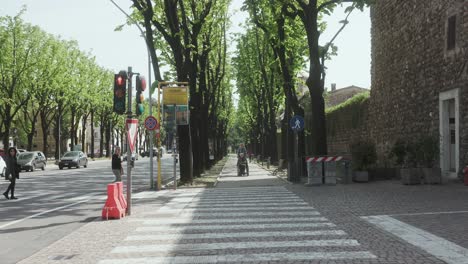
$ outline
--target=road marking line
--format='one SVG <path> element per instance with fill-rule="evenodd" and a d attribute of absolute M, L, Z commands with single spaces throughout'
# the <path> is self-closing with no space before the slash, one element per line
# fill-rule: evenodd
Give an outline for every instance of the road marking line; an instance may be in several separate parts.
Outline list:
<path fill-rule="evenodd" d="M 297 210 L 303 210 L 303 211 L 307 210 L 316 211 L 313 207 L 306 205 L 301 206 L 296 206 L 284 208 L 278 207 L 273 207 L 267 206 L 259 208 L 235 208 L 225 207 L 215 208 L 209 207 L 198 209 L 200 208 L 186 208 L 183 205 L 182 208 L 161 207 L 158 211 L 154 212 L 146 212 L 142 215 L 150 215 L 162 213 L 174 213 L 172 214 L 187 212 L 222 212 L 227 211 L 225 212 L 240 211 L 285 211 L 294 212 Z"/>
<path fill-rule="evenodd" d="M 461 214 L 468 213 L 468 211 L 446 211 L 444 212 L 431 212 L 419 213 L 415 213 L 397 214 L 393 214 L 389 216 L 408 216 L 425 215 L 429 215 L 446 214 Z"/>
<path fill-rule="evenodd" d="M 304 200 L 296 198 L 288 198 L 286 199 L 280 199 L 282 200 L 276 199 L 248 199 L 242 200 L 222 201 L 200 201 L 194 200 L 190 203 L 196 205 L 215 205 L 238 204 L 240 203 L 245 204 L 266 203 L 277 202 L 284 203 L 288 202 L 289 203 L 304 202 Z M 176 202 L 178 201 L 171 201 L 171 203 Z"/>
<path fill-rule="evenodd" d="M 246 232 L 224 233 L 213 233 L 191 234 L 176 233 L 170 234 L 148 235 L 132 235 L 128 236 L 125 240 L 130 241 L 141 241 L 164 240 L 172 240 L 195 239 L 208 239 L 231 238 L 239 238 L 280 237 L 294 237 L 317 236 L 343 236 L 347 235 L 345 231 L 339 230 L 321 230 L 317 231 L 289 231 L 267 232 Z"/>
<path fill-rule="evenodd" d="M 177 215 L 176 213 L 172 214 L 168 212 L 160 212 L 162 213 L 154 212 L 148 212 L 143 215 L 148 216 L 154 215 L 156 217 L 164 217 L 168 218 L 183 217 L 236 217 L 259 216 L 283 216 L 287 215 L 296 216 L 316 216 L 321 214 L 315 210 L 307 211 L 287 211 L 265 212 L 259 212 L 257 209 L 253 212 L 221 212 L 213 211 L 212 213 L 208 212 L 206 213 L 195 211 L 180 211 Z"/>
<path fill-rule="evenodd" d="M 297 222 L 301 221 L 320 222 L 324 222 L 329 220 L 324 217 L 300 217 L 278 218 L 242 218 L 223 218 L 219 219 L 214 218 L 210 219 L 194 219 L 190 217 L 186 218 L 182 218 L 178 218 L 168 219 L 169 218 L 151 219 L 138 218 L 136 219 L 131 219 L 128 221 L 134 222 L 138 222 L 143 221 L 144 225 L 172 224 L 202 224 L 200 223 L 209 224 L 217 224 L 240 223 L 253 223 L 282 222 Z"/>
<path fill-rule="evenodd" d="M 208 263 L 230 262 L 234 263 L 266 261 L 282 261 L 286 262 L 292 260 L 301 261 L 324 259 L 334 260 L 345 259 L 373 259 L 377 258 L 376 256 L 367 251 L 358 251 L 342 252 L 307 252 L 281 253 L 247 254 L 233 255 L 218 255 L 196 256 L 185 256 L 163 257 L 125 258 L 127 259 L 108 259 L 99 261 L 98 264 L 169 264 L 167 263 L 176 264 Z"/>
<path fill-rule="evenodd" d="M 282 202 L 279 201 L 275 202 L 258 202 L 250 204 L 240 203 L 230 203 L 229 206 L 232 207 L 255 207 L 262 208 L 266 205 L 274 206 L 272 205 L 278 206 L 299 205 L 309 205 L 305 202 L 296 202 L 286 201 Z M 205 205 L 207 204 L 201 205 L 193 204 L 195 205 L 188 205 L 187 208 L 224 208 L 227 206 L 222 204 Z M 169 204 L 169 206 L 173 205 L 177 205 L 175 204 Z"/>
<path fill-rule="evenodd" d="M 217 229 L 224 230 L 236 230 L 243 229 L 247 230 L 252 229 L 257 229 L 280 228 L 303 228 L 307 227 L 318 228 L 323 228 L 336 227 L 336 225 L 332 223 L 288 223 L 284 224 L 259 224 L 237 225 L 194 225 L 178 226 L 166 225 L 143 227 L 137 227 L 136 232 L 146 232 L 157 231 L 164 232 L 168 231 L 172 232 L 181 231 L 204 230 L 213 230 Z"/>
<path fill-rule="evenodd" d="M 450 264 L 468 264 L 468 249 L 462 247 L 456 244 L 418 228 L 395 219 L 387 215 L 382 215 L 380 216 L 375 216 L 361 217 L 361 218 L 394 235 L 406 241 L 411 244 L 424 250 L 430 254 Z"/>
<path fill-rule="evenodd" d="M 78 204 L 84 203 L 90 200 L 91 199 L 87 199 L 87 200 L 80 201 L 75 203 L 59 207 L 52 209 L 39 213 L 33 215 L 20 219 L 10 222 L 1 226 L 0 225 L 0 229 L 4 229 L 6 227 L 22 222 L 28 219 L 29 219 L 42 215 L 52 212 L 67 208 Z"/>
<path fill-rule="evenodd" d="M 198 243 L 176 244 L 163 244 L 161 243 L 149 245 L 125 246 L 116 246 L 110 253 L 132 253 L 155 252 L 171 252 L 197 250 L 212 250 L 235 249 L 275 248 L 290 247 L 320 247 L 333 246 L 337 247 L 341 246 L 345 247 L 352 246 L 358 246 L 360 245 L 357 240 L 349 239 L 329 239 L 325 240 L 312 240 L 290 241 L 261 241 L 249 242 L 243 241 L 239 242 L 217 243 Z"/>

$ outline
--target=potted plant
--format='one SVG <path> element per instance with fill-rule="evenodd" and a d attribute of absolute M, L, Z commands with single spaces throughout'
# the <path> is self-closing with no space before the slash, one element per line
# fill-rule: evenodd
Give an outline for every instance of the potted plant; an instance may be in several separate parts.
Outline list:
<path fill-rule="evenodd" d="M 377 158 L 376 148 L 374 142 L 364 141 L 357 141 L 351 145 L 352 167 L 353 167 L 354 181 L 359 182 L 369 182 L 369 176 L 368 169 L 376 162 Z"/>
<path fill-rule="evenodd" d="M 401 180 L 403 184 L 407 185 L 420 184 L 421 179 L 421 172 L 419 168 L 417 168 L 417 154 L 418 144 L 413 142 L 402 140 L 404 139 L 398 139 L 394 144 L 390 152 L 390 156 L 394 161 L 398 168 L 398 175 Z"/>
<path fill-rule="evenodd" d="M 417 159 L 418 163 L 421 167 L 422 177 L 423 183 L 432 184 L 441 183 L 441 169 L 435 165 L 438 159 L 439 153 L 439 141 L 438 137 L 434 136 L 429 136 L 427 135 L 420 138 L 418 145 Z"/>
<path fill-rule="evenodd" d="M 398 139 L 394 144 L 390 151 L 389 157 L 392 159 L 397 168 L 396 167 L 397 174 L 396 178 L 401 180 L 401 175 L 400 171 L 404 164 L 407 153 L 406 142 L 402 139 Z"/>

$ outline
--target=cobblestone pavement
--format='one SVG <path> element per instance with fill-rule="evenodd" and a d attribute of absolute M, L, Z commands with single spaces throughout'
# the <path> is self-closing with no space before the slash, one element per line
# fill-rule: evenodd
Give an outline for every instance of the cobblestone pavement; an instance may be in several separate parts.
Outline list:
<path fill-rule="evenodd" d="M 180 189 L 176 191 L 142 192 L 134 195 L 132 215 L 120 220 L 106 221 L 96 220 L 19 263 L 96 263 L 100 264 L 139 263 L 292 263 L 363 264 L 444 263 L 457 264 L 468 263 L 468 223 L 468 188 L 457 184 L 406 186 L 394 181 L 387 181 L 345 185 L 306 187 L 301 184 L 290 184 L 269 174 L 254 163 L 250 164 L 250 177 L 236 177 L 235 159 L 231 157 L 220 175 L 217 187 L 212 189 Z"/>

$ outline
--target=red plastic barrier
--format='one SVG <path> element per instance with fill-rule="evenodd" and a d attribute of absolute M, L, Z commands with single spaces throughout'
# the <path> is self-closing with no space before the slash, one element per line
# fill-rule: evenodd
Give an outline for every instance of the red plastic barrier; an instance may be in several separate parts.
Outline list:
<path fill-rule="evenodd" d="M 121 182 L 116 182 L 118 191 L 119 193 L 119 199 L 120 203 L 123 208 L 123 209 L 127 209 L 127 203 L 125 197 L 123 193 L 123 183 Z"/>
<path fill-rule="evenodd" d="M 105 219 L 119 219 L 125 216 L 125 210 L 122 206 L 120 202 L 119 195 L 118 187 L 116 183 L 112 183 L 107 185 L 107 193 L 108 197 L 106 202 L 102 211 L 102 218 Z"/>

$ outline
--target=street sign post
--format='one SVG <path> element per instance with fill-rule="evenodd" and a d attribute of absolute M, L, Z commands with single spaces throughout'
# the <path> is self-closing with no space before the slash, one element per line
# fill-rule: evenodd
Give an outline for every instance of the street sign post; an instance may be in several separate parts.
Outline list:
<path fill-rule="evenodd" d="M 155 117 L 153 116 L 149 116 L 145 119 L 144 124 L 146 129 L 152 131 L 152 130 L 156 130 L 157 125 L 158 123 Z"/>
<path fill-rule="evenodd" d="M 291 119 L 289 123 L 291 128 L 294 132 L 295 139 L 294 156 L 294 166 L 296 175 L 295 176 L 295 180 L 298 180 L 301 171 L 301 167 L 302 167 L 299 161 L 298 148 L 299 143 L 298 140 L 298 132 L 302 131 L 304 128 L 304 124 L 305 126 L 304 120 L 302 116 L 294 115 Z"/>
<path fill-rule="evenodd" d="M 138 120 L 139 119 L 128 119 L 126 120 L 127 132 L 128 130 L 127 137 L 128 143 L 131 153 L 133 153 L 135 149 L 135 144 L 137 136 Z"/>
<path fill-rule="evenodd" d="M 303 117 L 296 115 L 292 117 L 290 121 L 290 126 L 293 131 L 298 132 L 302 131 L 304 128 L 304 121 Z"/>

